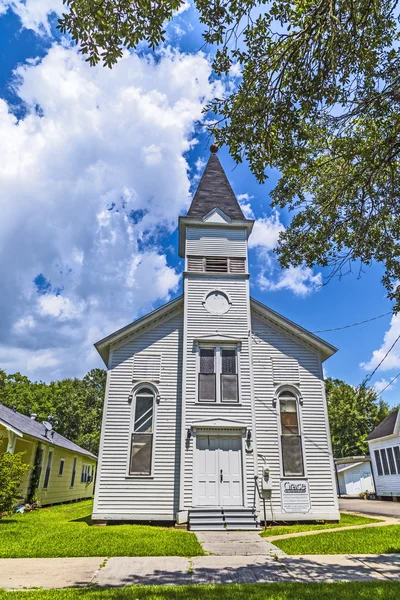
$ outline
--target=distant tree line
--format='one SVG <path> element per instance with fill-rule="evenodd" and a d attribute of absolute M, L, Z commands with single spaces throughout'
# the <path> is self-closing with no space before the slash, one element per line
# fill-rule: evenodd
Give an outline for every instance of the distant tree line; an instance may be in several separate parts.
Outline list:
<path fill-rule="evenodd" d="M 19 373 L 8 374 L 0 368 L 0 402 L 6 406 L 28 416 L 35 412 L 38 421 L 49 420 L 57 432 L 89 451 L 98 455 L 106 378 L 106 371 L 99 369 L 92 369 L 82 379 L 76 378 L 68 378 L 48 383 L 37 381 L 33 382 L 26 376 Z"/>
<path fill-rule="evenodd" d="M 352 386 L 339 379 L 327 378 L 325 382 L 326 386 L 326 393 L 333 451 L 335 457 L 359 456 L 368 454 L 368 443 L 364 440 L 368 435 L 390 412 L 388 404 L 381 399 L 373 387 L 368 387 L 363 384 L 359 386 Z"/>

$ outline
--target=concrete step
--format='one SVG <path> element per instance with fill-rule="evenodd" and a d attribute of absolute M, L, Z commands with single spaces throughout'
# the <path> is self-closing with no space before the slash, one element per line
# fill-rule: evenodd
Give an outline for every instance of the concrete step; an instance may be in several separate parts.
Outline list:
<path fill-rule="evenodd" d="M 219 507 L 212 508 L 208 507 L 203 508 L 197 507 L 189 511 L 189 529 L 194 531 L 197 530 L 221 531 L 226 530 L 258 530 L 259 528 L 255 513 L 252 508 L 233 507 L 229 508 Z"/>

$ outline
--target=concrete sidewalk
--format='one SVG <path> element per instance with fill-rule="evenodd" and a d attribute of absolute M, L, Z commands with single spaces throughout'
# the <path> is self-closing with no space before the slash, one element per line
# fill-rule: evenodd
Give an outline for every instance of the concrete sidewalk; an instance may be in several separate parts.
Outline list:
<path fill-rule="evenodd" d="M 204 556 L 191 559 L 182 557 L 115 557 L 107 560 L 103 558 L 0 559 L 0 588 L 9 589 L 17 589 L 33 587 L 51 588 L 96 586 L 105 587 L 119 587 L 136 584 L 145 585 L 167 585 L 229 583 L 306 582 L 317 582 L 391 580 L 400 581 L 400 554 L 390 555 L 336 555 L 282 556 L 275 559 L 267 555 L 239 556 Z"/>

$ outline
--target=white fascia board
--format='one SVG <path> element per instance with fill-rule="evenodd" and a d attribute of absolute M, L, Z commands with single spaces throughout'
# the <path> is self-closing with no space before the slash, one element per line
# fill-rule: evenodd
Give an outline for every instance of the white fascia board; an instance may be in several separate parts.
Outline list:
<path fill-rule="evenodd" d="M 124 338 L 126 338 L 132 335 L 138 330 L 148 325 L 153 321 L 166 315 L 177 309 L 182 304 L 183 306 L 183 295 L 182 295 L 165 304 L 137 320 L 118 330 L 94 344 L 95 347 L 106 365 L 108 367 L 108 359 L 111 345 L 115 344 Z"/>
<path fill-rule="evenodd" d="M 295 323 L 251 297 L 251 307 L 265 317 L 280 327 L 284 329 L 307 344 L 312 346 L 321 353 L 322 362 L 337 352 L 337 348 Z"/>
<path fill-rule="evenodd" d="M 0 424 L 2 425 L 8 430 L 12 432 L 18 436 L 22 438 L 23 437 L 23 433 L 21 431 L 14 427 L 6 421 L 5 421 L 2 419 L 0 419 Z"/>

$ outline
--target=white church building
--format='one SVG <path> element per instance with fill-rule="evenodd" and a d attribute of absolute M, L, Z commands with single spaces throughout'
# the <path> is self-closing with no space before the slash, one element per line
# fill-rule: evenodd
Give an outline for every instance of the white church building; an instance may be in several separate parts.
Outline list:
<path fill-rule="evenodd" d="M 182 295 L 98 342 L 96 347 L 107 367 L 108 371 L 97 480 L 92 518 L 96 521 L 165 521 L 189 524 L 190 529 L 254 529 L 260 521 L 338 520 L 339 516 L 322 365 L 336 350 L 333 346 L 251 297 L 249 289 L 248 242 L 254 222 L 245 218 L 212 145 L 212 152 L 186 217 L 179 217 L 179 254 L 185 261 Z"/>

